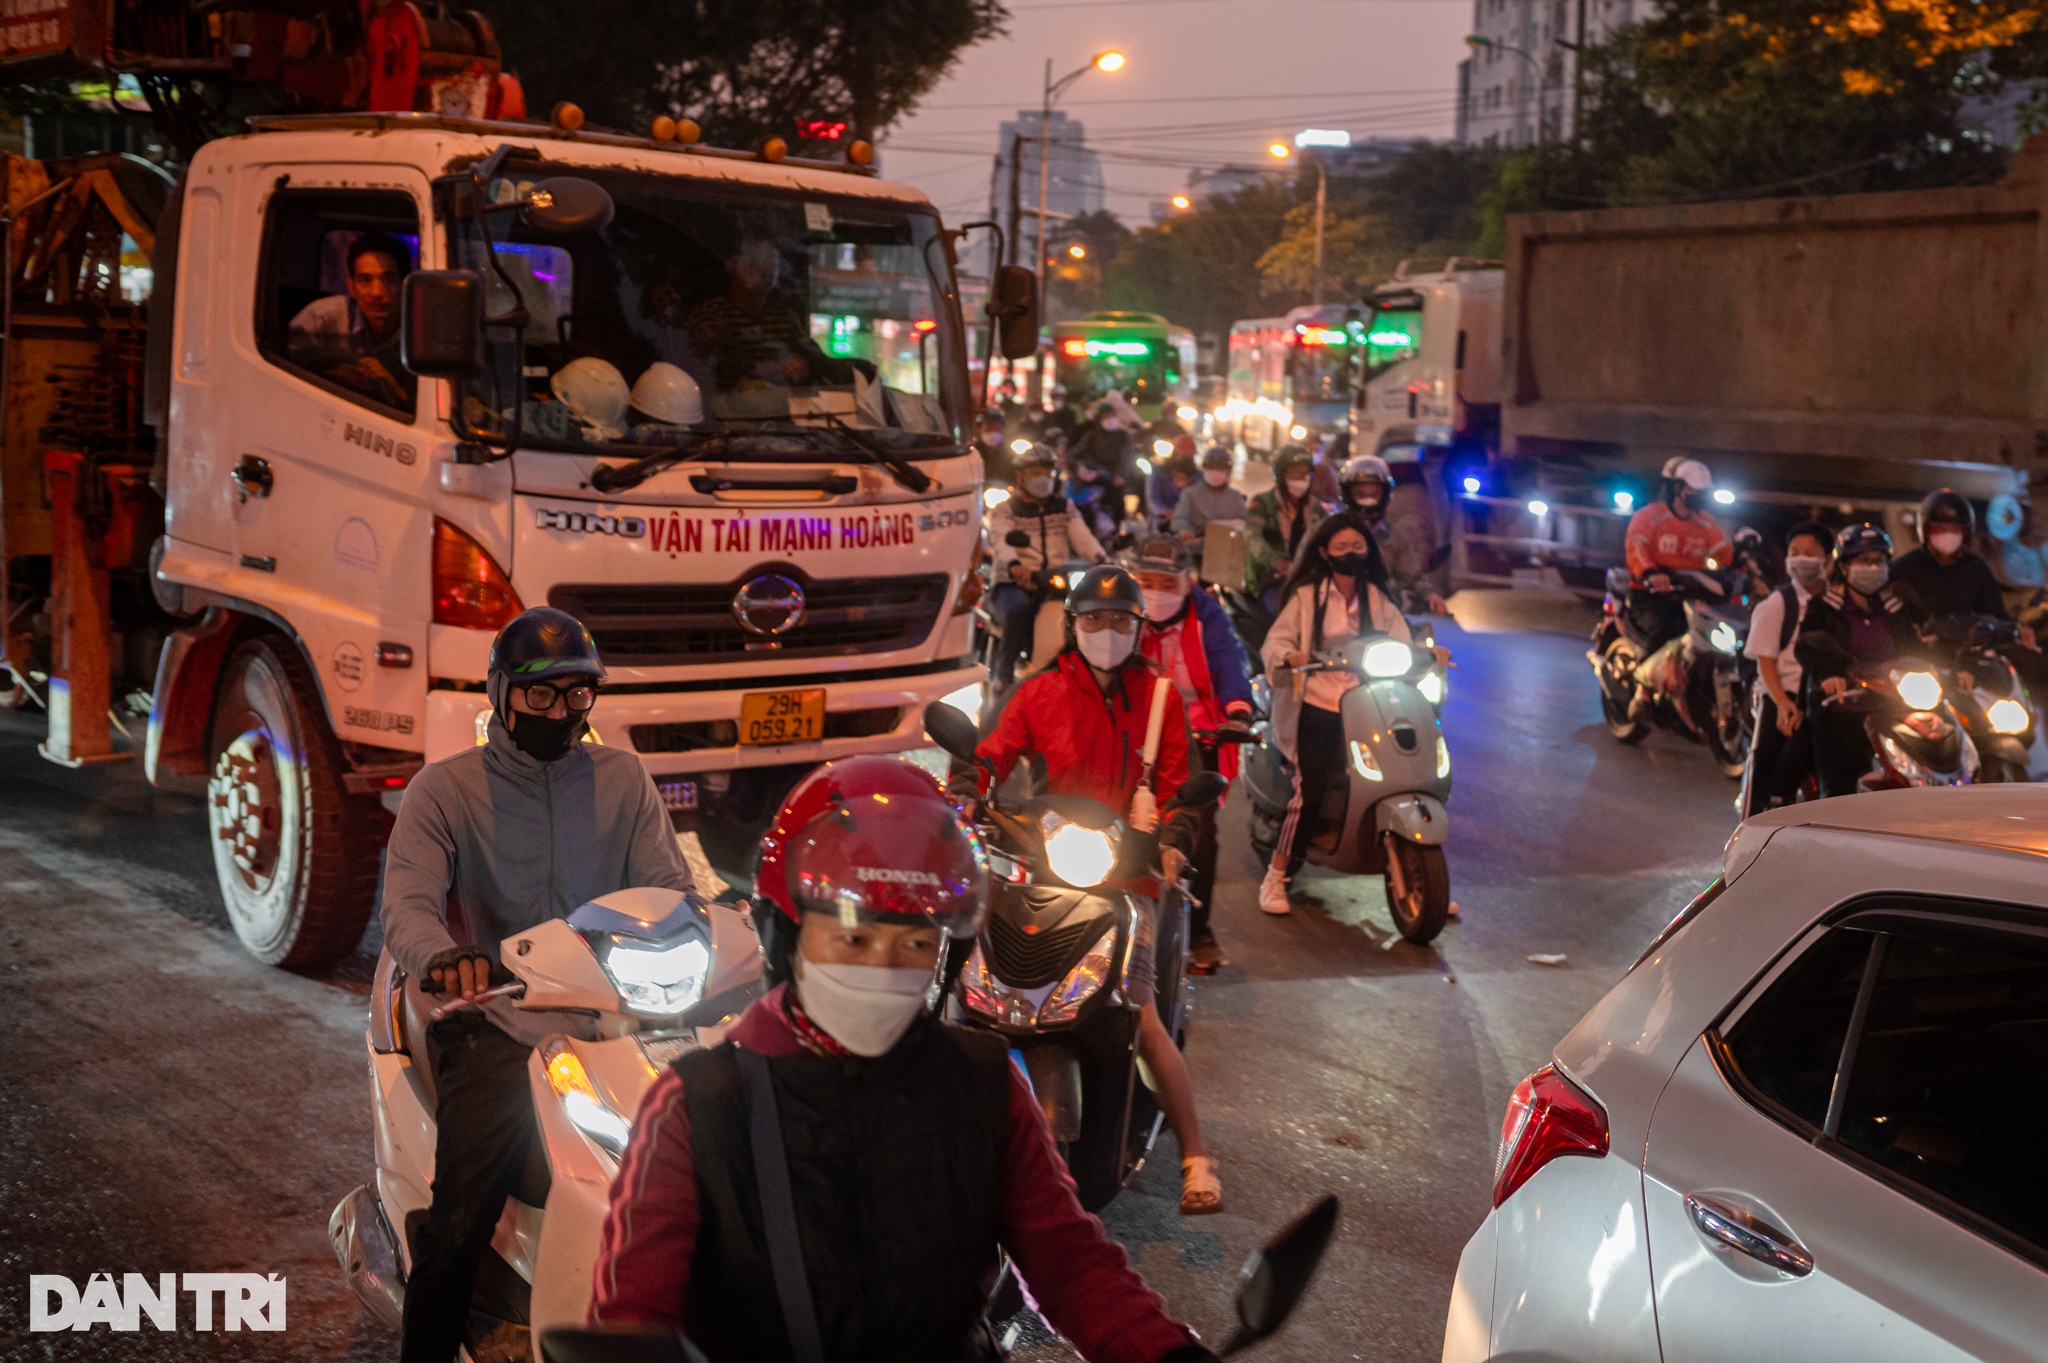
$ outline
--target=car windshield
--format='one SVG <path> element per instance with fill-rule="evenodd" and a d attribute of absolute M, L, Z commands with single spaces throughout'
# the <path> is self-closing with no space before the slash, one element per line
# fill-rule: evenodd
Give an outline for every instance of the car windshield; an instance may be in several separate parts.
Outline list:
<path fill-rule="evenodd" d="M 965 387 L 958 378 L 960 335 L 946 255 L 935 215 L 903 204 L 716 184 L 678 177 L 575 169 L 611 193 L 617 215 L 599 235 L 553 238 L 524 227 L 510 212 L 489 215 L 499 259 L 528 315 L 522 338 L 507 327 L 488 327 L 485 375 L 463 389 L 463 418 L 473 430 L 505 435 L 519 394 L 522 447 L 575 451 L 682 444 L 703 431 L 843 426 L 902 451 L 950 446 L 965 419 Z M 490 264 L 480 229 L 473 220 L 458 228 L 455 259 L 485 276 L 488 315 L 512 312 L 513 295 Z M 548 170 L 521 167 L 519 182 L 499 178 L 485 188 L 488 202 L 506 202 Z M 751 456 L 773 457 L 773 441 L 744 446 Z"/>

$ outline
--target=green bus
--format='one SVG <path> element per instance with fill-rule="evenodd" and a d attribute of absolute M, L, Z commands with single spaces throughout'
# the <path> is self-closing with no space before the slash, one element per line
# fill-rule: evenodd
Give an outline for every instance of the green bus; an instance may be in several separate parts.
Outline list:
<path fill-rule="evenodd" d="M 1184 362 L 1167 319 L 1154 313 L 1104 311 L 1091 313 L 1078 320 L 1055 323 L 1051 330 L 1055 366 L 1054 380 L 1083 411 L 1110 391 L 1120 391 L 1148 423 L 1173 410 L 1181 390 Z"/>

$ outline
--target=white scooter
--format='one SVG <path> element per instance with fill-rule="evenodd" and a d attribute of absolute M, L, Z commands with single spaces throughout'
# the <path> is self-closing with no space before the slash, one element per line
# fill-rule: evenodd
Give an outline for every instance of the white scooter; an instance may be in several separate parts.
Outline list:
<path fill-rule="evenodd" d="M 528 1072 L 541 1138 L 514 1197 L 508 1198 L 478 1277 L 464 1359 L 474 1363 L 527 1359 L 540 1329 L 582 1322 L 610 1188 L 642 1097 L 674 1059 L 687 1051 L 715 1046 L 762 986 L 760 941 L 743 911 L 667 889 L 635 888 L 606 895 L 503 941 L 499 958 L 514 979 L 485 995 L 513 998 L 520 1009 L 559 1011 L 566 1032 L 535 1048 Z M 428 1209 L 436 1143 L 435 1096 L 427 1052 L 427 1028 L 438 1015 L 468 1004 L 424 992 L 385 954 L 376 973 L 367 1038 L 373 1093 L 375 1179 L 342 1199 L 329 1220 L 329 1238 L 354 1291 L 378 1318 L 397 1328 L 417 1230 Z"/>

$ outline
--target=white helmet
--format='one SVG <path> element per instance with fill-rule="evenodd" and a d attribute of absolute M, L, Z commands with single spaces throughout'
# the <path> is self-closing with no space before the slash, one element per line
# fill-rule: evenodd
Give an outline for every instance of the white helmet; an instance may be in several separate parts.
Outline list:
<path fill-rule="evenodd" d="M 680 426 L 694 425 L 703 419 L 703 404 L 699 385 L 685 370 L 669 362 L 655 362 L 644 371 L 632 387 L 630 399 L 633 408 L 658 422 Z"/>
<path fill-rule="evenodd" d="M 1696 492 L 1702 492 L 1712 489 L 1713 479 L 1709 467 L 1699 460 L 1681 457 L 1667 461 L 1664 470 L 1664 478 L 1679 482 Z"/>
<path fill-rule="evenodd" d="M 630 404 L 629 389 L 619 370 L 607 361 L 587 356 L 572 360 L 553 374 L 550 384 L 551 391 L 568 409 L 571 416 L 584 425 L 614 431 L 620 428 Z"/>

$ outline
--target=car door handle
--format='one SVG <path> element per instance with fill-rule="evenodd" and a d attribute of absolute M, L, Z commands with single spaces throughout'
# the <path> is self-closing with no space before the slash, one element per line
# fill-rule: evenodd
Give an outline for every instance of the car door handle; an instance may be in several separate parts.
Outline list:
<path fill-rule="evenodd" d="M 1811 1254 L 1788 1234 L 1724 1202 L 1698 1194 L 1688 1194 L 1685 1199 L 1686 1209 L 1695 1227 L 1706 1237 L 1763 1263 L 1791 1277 L 1802 1277 L 1811 1273 L 1814 1263 Z"/>

